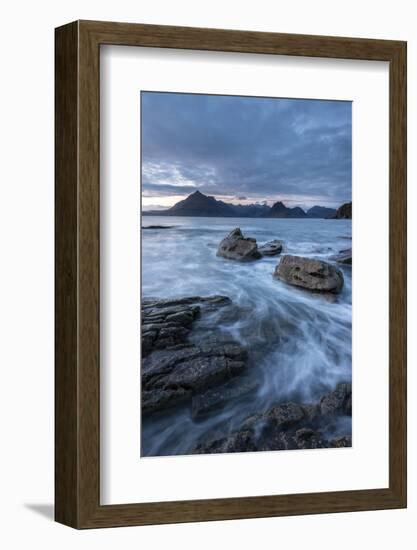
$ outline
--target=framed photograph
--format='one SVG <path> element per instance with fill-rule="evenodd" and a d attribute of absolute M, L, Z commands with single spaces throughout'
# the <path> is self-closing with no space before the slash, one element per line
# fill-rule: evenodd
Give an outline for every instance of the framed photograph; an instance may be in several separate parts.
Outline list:
<path fill-rule="evenodd" d="M 406 507 L 406 42 L 85 21 L 76 21 L 56 29 L 56 520 L 75 529 L 400 508 Z"/>

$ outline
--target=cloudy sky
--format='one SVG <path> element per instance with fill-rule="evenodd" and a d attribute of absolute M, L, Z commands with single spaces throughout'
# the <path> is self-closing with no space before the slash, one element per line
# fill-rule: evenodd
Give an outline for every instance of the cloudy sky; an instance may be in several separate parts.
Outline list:
<path fill-rule="evenodd" d="M 351 199 L 351 103 L 338 101 L 300 100 L 146 92 L 141 92 L 142 153 L 142 204 L 145 209 L 171 206 L 197 189 L 220 200 L 236 203 L 267 202 L 271 204 L 280 199 L 289 206 L 299 205 L 306 208 L 316 204 L 335 207 Z"/>

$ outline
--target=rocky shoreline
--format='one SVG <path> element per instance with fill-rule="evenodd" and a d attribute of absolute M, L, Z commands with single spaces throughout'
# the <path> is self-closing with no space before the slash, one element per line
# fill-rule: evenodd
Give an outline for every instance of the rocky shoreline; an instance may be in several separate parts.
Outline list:
<path fill-rule="evenodd" d="M 333 423 L 341 416 L 351 416 L 352 408 L 351 383 L 339 383 L 335 390 L 326 394 L 316 404 L 300 404 L 293 402 L 285 402 L 271 408 L 264 412 L 250 416 L 242 424 L 239 429 L 226 436 L 199 443 L 191 452 L 195 454 L 204 454 L 213 453 L 259 451 L 306 449 L 337 447 L 351 447 L 352 443 L 350 434 L 328 439 L 325 434 L 330 431 Z"/>
<path fill-rule="evenodd" d="M 238 395 L 241 390 L 236 383 L 234 387 L 230 387 L 230 381 L 247 369 L 248 352 L 236 342 L 216 340 L 216 338 L 208 338 L 197 345 L 192 343 L 188 339 L 193 323 L 203 314 L 231 304 L 230 299 L 224 296 L 211 296 L 209 297 L 191 297 L 174 300 L 144 300 L 142 306 L 142 414 L 146 415 L 187 402 L 192 403 L 194 416 L 199 416 L 202 411 L 215 408 L 215 402 L 220 402 L 228 396 Z M 203 393 L 214 387 L 222 394 L 217 396 Z"/>
<path fill-rule="evenodd" d="M 224 408 L 243 399 L 255 397 L 260 386 L 251 352 L 234 339 L 226 339 L 215 326 L 196 337 L 198 324 L 214 314 L 234 308 L 231 299 L 223 295 L 182 297 L 170 299 L 146 298 L 142 302 L 142 416 L 144 422 L 151 422 L 153 417 L 171 414 L 170 410 L 185 406 L 194 423 L 218 414 Z M 328 391 L 315 403 L 279 402 L 264 410 L 261 402 L 258 412 L 247 417 L 230 431 L 225 427 L 225 433 L 203 434 L 188 451 L 192 454 L 340 447 L 351 447 L 350 429 L 335 438 L 335 428 L 341 417 L 351 418 L 352 405 L 351 386 L 347 381 Z M 298 256 L 282 255 L 286 244 L 277 239 L 259 246 L 255 239 L 243 235 L 240 229 L 236 228 L 220 242 L 216 256 L 243 262 L 260 260 L 265 256 L 281 256 L 280 261 L 271 275 L 289 285 L 324 294 L 339 294 L 344 284 L 343 274 L 335 263 L 349 264 L 349 249 L 331 258 L 334 263 Z"/>

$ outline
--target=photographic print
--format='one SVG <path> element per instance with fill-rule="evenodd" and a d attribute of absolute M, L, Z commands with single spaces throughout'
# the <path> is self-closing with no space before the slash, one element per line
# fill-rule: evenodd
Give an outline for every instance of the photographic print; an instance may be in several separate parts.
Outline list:
<path fill-rule="evenodd" d="M 350 101 L 233 96 L 150 91 L 140 93 L 141 125 L 141 301 L 141 456 L 157 456 L 316 449 L 352 446 L 352 105 Z"/>

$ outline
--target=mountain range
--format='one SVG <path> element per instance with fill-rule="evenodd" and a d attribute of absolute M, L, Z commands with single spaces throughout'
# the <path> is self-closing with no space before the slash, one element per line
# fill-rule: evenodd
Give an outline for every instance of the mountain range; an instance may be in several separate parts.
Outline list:
<path fill-rule="evenodd" d="M 338 209 L 338 210 L 317 205 L 305 211 L 300 207 L 289 208 L 280 201 L 277 202 L 271 207 L 265 204 L 261 204 L 237 205 L 217 200 L 214 197 L 205 195 L 197 190 L 185 199 L 180 201 L 170 208 L 163 210 L 143 211 L 143 215 L 174 216 L 215 217 L 238 217 L 261 218 L 330 218 L 349 217 L 349 211 L 351 216 L 351 203 L 347 203 Z"/>

